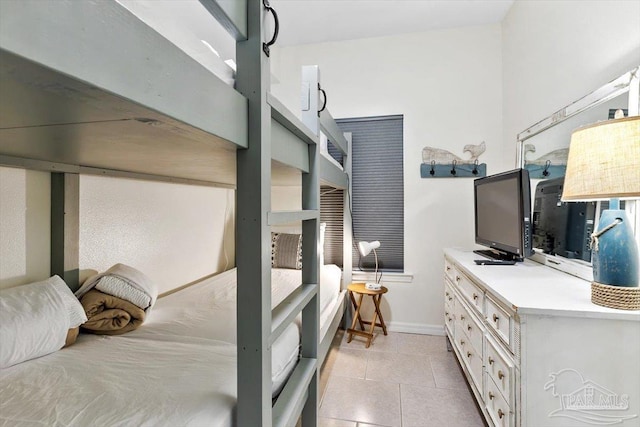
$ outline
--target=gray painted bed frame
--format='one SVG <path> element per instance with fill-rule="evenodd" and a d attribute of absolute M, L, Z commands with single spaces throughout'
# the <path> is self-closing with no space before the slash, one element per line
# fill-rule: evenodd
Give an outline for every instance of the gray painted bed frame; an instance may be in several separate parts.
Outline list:
<path fill-rule="evenodd" d="M 52 172 L 51 274 L 58 274 L 74 289 L 78 288 L 79 173 L 237 188 L 237 244 L 238 294 L 238 387 L 237 426 L 293 426 L 300 417 L 304 426 L 316 426 L 318 402 L 318 372 L 345 308 L 344 290 L 321 339 L 319 328 L 319 256 L 318 252 L 320 183 L 346 189 L 350 160 L 350 136 L 342 134 L 327 111 L 317 114 L 319 74 L 316 66 L 303 69 L 303 95 L 308 98 L 308 107 L 302 113 L 302 122 L 269 94 L 270 60 L 262 51 L 265 9 L 261 0 L 199 0 L 237 41 L 237 90 L 232 89 L 116 2 L 54 2 L 28 1 L 3 3 L 0 25 L 0 165 Z M 271 311 L 270 226 L 293 221 L 303 221 L 303 284 Z M 302 312 L 302 357 L 275 403 L 271 399 L 271 344 L 298 314 Z M 271 174 L 284 166 L 301 170 L 302 211 L 271 212 Z M 347 157 L 344 172 L 320 155 L 319 134 L 321 130 Z M 351 282 L 351 250 L 345 250 L 344 283 Z M 350 221 L 345 208 L 345 242 L 351 242 Z"/>

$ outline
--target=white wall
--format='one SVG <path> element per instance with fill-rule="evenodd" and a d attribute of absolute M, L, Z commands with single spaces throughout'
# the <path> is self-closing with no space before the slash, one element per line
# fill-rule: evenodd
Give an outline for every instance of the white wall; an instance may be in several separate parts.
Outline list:
<path fill-rule="evenodd" d="M 0 289 L 40 280 L 49 277 L 50 267 L 50 174 L 42 172 L 28 171 L 21 169 L 0 167 Z"/>
<path fill-rule="evenodd" d="M 294 210 L 298 210 L 302 209 L 301 193 L 302 189 L 301 186 L 272 186 L 271 195 L 271 209 L 275 211 Z"/>
<path fill-rule="evenodd" d="M 148 275 L 158 284 L 161 293 L 235 265 L 234 216 L 235 197 L 233 190 L 216 188 L 82 175 L 80 179 L 80 260 L 81 278 L 86 278 L 87 270 L 103 271 L 119 261 L 139 269 Z M 50 179 L 48 173 L 5 168 L 0 168 L 0 288 L 23 284 L 50 277 Z"/>
<path fill-rule="evenodd" d="M 93 176 L 82 176 L 80 182 L 80 269 L 92 269 L 103 271 L 118 262 L 130 265 L 144 272 L 158 284 L 161 293 L 211 274 L 235 266 L 234 208 L 235 200 L 233 191 L 227 189 Z"/>
<path fill-rule="evenodd" d="M 390 290 L 383 305 L 383 314 L 392 329 L 417 332 L 442 332 L 443 257 L 442 248 L 448 246 L 470 246 L 473 242 L 472 179 L 422 179 L 420 175 L 421 151 L 424 146 L 443 148 L 463 157 L 462 146 L 486 141 L 488 149 L 480 159 L 487 163 L 489 173 L 495 173 L 513 165 L 500 164 L 502 147 L 501 30 L 499 25 L 493 25 L 343 42 L 282 48 L 275 50 L 273 57 L 273 71 L 283 84 L 272 86 L 272 92 L 294 112 L 299 110 L 300 66 L 316 64 L 320 67 L 322 87 L 328 92 L 328 108 L 335 118 L 399 114 L 404 114 L 405 246 L 405 271 L 414 275 L 411 283 L 386 283 Z"/>
<path fill-rule="evenodd" d="M 503 88 L 505 159 L 515 161 L 516 135 L 531 125 L 640 64 L 640 1 L 516 1 L 503 21 Z"/>

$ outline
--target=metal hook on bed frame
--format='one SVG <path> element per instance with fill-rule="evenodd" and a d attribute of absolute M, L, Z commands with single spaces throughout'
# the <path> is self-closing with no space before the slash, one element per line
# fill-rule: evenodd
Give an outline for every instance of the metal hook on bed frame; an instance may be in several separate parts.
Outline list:
<path fill-rule="evenodd" d="M 274 18 L 275 25 L 274 32 L 272 39 L 268 42 L 263 44 L 263 50 L 267 57 L 271 56 L 270 55 L 270 47 L 276 42 L 279 32 L 279 21 L 278 16 L 274 8 L 271 7 L 268 0 L 263 0 L 263 5 L 267 11 L 272 13 Z"/>
<path fill-rule="evenodd" d="M 327 101 L 327 95 L 325 91 L 325 90 L 322 89 L 320 83 L 318 83 L 318 89 L 323 95 L 324 101 L 322 106 L 318 112 L 318 117 L 320 117 L 320 113 L 326 109 Z"/>

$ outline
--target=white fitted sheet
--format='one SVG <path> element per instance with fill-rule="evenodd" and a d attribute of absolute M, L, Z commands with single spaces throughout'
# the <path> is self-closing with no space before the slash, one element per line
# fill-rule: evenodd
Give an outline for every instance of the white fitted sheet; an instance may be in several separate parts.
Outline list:
<path fill-rule="evenodd" d="M 234 426 L 236 395 L 236 273 L 230 271 L 159 299 L 142 328 L 121 336 L 81 335 L 75 345 L 44 357 L 32 360 L 0 371 L 0 425 L 23 426 L 48 425 L 83 426 L 122 426 L 191 425 Z M 274 394 L 278 393 L 297 361 L 299 350 L 299 325 L 293 322 L 274 344 L 272 350 L 272 373 Z M 300 270 L 273 270 L 272 306 L 276 305 L 300 284 Z M 336 266 L 323 266 L 321 298 L 325 323 L 339 292 L 323 292 L 325 287 L 339 291 L 341 271 Z"/>
<path fill-rule="evenodd" d="M 175 426 L 180 425 L 203 426 L 233 426 L 236 395 L 236 349 L 234 344 L 210 340 L 206 344 L 192 340 L 170 343 L 137 337 L 121 336 L 96 336 L 82 335 L 75 345 L 44 357 L 20 364 L 0 371 L 0 425 L 15 426 Z"/>

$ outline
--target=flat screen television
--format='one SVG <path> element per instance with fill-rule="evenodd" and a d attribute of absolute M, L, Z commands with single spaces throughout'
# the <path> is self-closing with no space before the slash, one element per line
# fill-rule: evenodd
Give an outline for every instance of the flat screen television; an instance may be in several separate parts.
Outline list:
<path fill-rule="evenodd" d="M 532 255 L 531 220 L 531 191 L 528 171 L 524 169 L 514 170 L 474 180 L 475 234 L 475 243 L 491 248 L 475 252 L 493 259 L 509 261 L 523 261 L 525 257 Z"/>
<path fill-rule="evenodd" d="M 561 198 L 564 184 L 564 177 L 539 182 L 536 187 L 532 216 L 532 229 L 533 247 L 541 250 L 545 253 L 573 259 L 579 259 L 589 262 L 591 258 L 590 238 L 594 228 L 596 206 L 596 202 L 562 202 Z"/>

